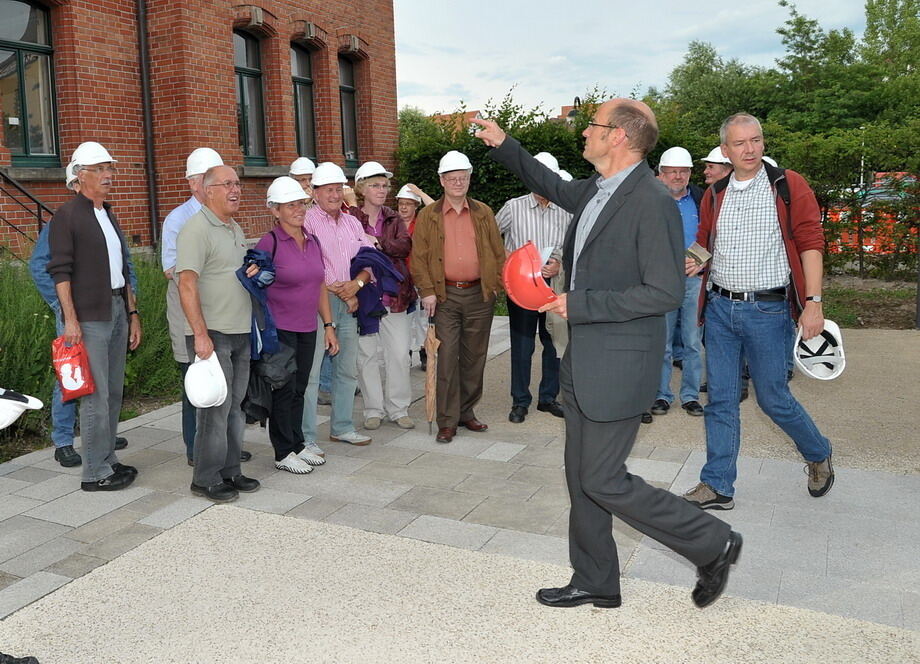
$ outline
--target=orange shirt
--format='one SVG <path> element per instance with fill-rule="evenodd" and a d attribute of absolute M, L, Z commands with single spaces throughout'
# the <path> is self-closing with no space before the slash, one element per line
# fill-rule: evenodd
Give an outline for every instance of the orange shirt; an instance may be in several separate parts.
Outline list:
<path fill-rule="evenodd" d="M 452 281 L 474 281 L 480 278 L 480 266 L 476 243 L 476 237 L 468 203 L 465 199 L 463 207 L 459 213 L 445 201 L 443 206 L 444 244 L 444 270 L 445 278 Z"/>

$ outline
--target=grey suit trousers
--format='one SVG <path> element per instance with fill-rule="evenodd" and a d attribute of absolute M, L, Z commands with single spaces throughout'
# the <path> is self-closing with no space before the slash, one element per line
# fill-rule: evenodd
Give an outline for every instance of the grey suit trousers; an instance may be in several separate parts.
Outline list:
<path fill-rule="evenodd" d="M 705 565 L 715 559 L 725 548 L 730 531 L 729 525 L 668 491 L 648 485 L 643 479 L 628 472 L 625 463 L 635 441 L 642 415 L 611 422 L 599 422 L 588 419 L 578 406 L 574 391 L 570 354 L 566 352 L 561 365 L 560 381 L 565 405 L 566 442 L 565 449 L 565 470 L 571 505 L 569 528 L 570 559 L 574 572 L 571 582 L 578 589 L 598 594 L 611 595 L 620 593 L 620 570 L 616 547 L 612 535 L 612 516 L 667 546 L 697 566 Z"/>

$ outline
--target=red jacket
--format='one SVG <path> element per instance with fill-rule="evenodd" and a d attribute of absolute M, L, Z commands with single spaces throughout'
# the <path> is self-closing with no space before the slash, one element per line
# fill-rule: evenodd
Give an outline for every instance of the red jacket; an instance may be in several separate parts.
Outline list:
<path fill-rule="evenodd" d="M 813 192 L 804 178 L 795 171 L 775 168 L 768 164 L 764 163 L 776 203 L 776 208 L 787 257 L 790 266 L 793 297 L 789 298 L 791 313 L 796 321 L 804 306 L 806 283 L 800 254 L 807 250 L 824 251 L 824 239 L 819 207 Z M 714 246 L 719 214 L 730 176 L 727 176 L 707 189 L 700 204 L 700 220 L 696 242 L 711 252 Z M 700 323 L 703 321 L 706 301 L 706 286 L 709 274 L 707 269 L 703 274 L 698 310 Z M 790 202 L 788 207 L 777 189 L 777 183 L 784 179 L 788 185 Z"/>
<path fill-rule="evenodd" d="M 382 210 L 384 217 L 381 234 L 377 239 L 382 252 L 388 256 L 395 270 L 404 277 L 396 300 L 390 308 L 395 313 L 406 311 L 416 300 L 416 290 L 408 267 L 407 260 L 412 248 L 412 241 L 408 231 L 398 214 L 389 207 L 383 206 Z M 351 207 L 348 212 L 358 219 L 368 234 L 373 234 L 373 226 L 364 211 L 357 207 Z"/>

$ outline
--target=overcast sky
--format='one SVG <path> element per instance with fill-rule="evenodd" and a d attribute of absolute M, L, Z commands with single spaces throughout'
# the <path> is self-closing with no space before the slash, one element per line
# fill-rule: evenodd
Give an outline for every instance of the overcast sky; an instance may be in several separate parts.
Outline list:
<path fill-rule="evenodd" d="M 788 11 L 773 0 L 725 1 L 625 0 L 463 0 L 445 3 L 438 0 L 394 0 L 398 96 L 398 106 L 417 106 L 430 113 L 454 111 L 462 99 L 470 110 L 480 109 L 489 98 L 499 101 L 513 85 L 515 101 L 529 107 L 540 105 L 554 112 L 597 84 L 612 95 L 628 96 L 634 89 L 643 94 L 650 85 L 663 88 L 672 69 L 681 62 L 691 40 L 710 42 L 723 58 L 737 57 L 747 64 L 769 66 L 784 52 L 777 30 L 788 17 Z M 824 29 L 848 27 L 861 36 L 865 26 L 863 2 L 856 0 L 797 0 L 799 12 L 818 21 Z"/>

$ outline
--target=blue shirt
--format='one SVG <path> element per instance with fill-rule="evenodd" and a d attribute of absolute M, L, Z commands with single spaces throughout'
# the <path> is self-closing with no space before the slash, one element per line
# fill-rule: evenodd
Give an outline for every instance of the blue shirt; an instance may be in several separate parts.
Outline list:
<path fill-rule="evenodd" d="M 685 243 L 685 249 L 690 247 L 696 239 L 699 222 L 699 213 L 698 208 L 688 188 L 687 193 L 681 198 L 676 201 L 679 210 L 682 218 Z"/>
<path fill-rule="evenodd" d="M 187 221 L 201 209 L 202 205 L 193 195 L 187 201 L 170 212 L 164 221 L 161 240 L 161 259 L 164 272 L 175 268 L 177 257 L 176 241 L 179 233 Z"/>

